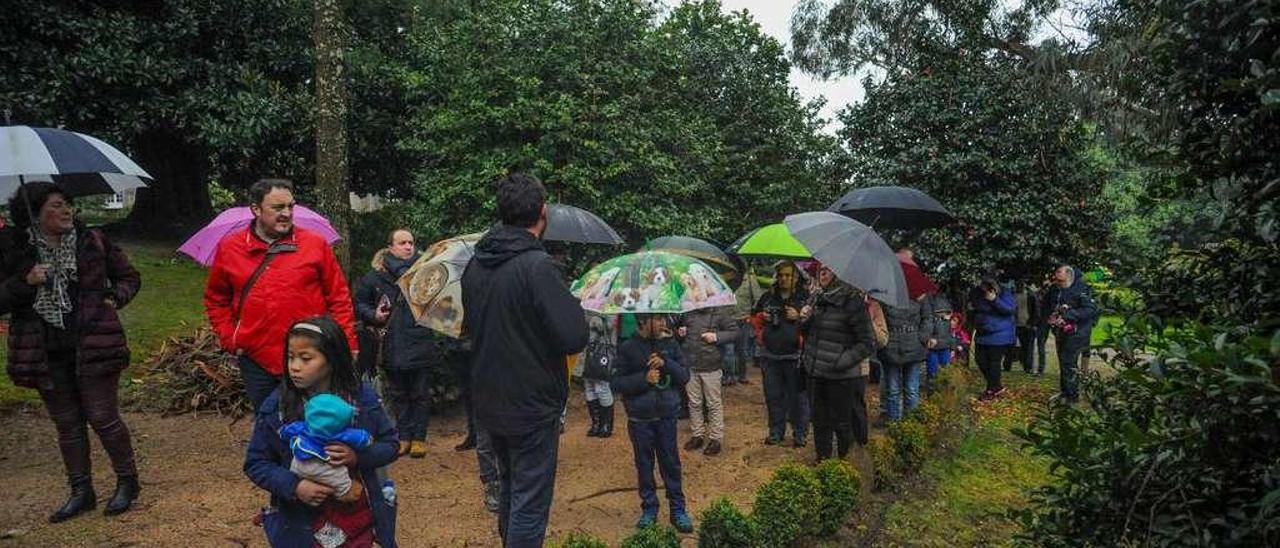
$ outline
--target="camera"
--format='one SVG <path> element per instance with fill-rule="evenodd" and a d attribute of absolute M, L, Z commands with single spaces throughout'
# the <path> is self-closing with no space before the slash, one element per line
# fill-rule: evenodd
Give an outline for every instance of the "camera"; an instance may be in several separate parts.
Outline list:
<path fill-rule="evenodd" d="M 1062 333 L 1067 335 L 1075 333 L 1077 328 L 1075 323 L 1065 319 L 1062 315 L 1060 311 L 1055 311 L 1049 315 L 1047 322 L 1048 324 Z"/>
<path fill-rule="evenodd" d="M 765 312 L 769 315 L 769 324 L 776 327 L 780 325 L 784 316 L 784 309 L 780 306 L 770 306 L 765 308 Z"/>

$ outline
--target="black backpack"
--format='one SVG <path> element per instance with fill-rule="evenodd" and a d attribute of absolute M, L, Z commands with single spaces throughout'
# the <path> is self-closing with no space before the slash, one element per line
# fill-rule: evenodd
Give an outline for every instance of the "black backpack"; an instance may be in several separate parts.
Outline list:
<path fill-rule="evenodd" d="M 617 358 L 617 346 L 603 337 L 599 339 L 590 341 L 587 346 L 584 355 L 585 362 L 583 374 L 583 378 L 595 380 L 611 380 L 614 364 Z"/>

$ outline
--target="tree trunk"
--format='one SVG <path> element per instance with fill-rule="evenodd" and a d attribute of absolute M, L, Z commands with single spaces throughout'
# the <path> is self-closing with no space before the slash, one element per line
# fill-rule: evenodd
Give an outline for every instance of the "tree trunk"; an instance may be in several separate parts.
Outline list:
<path fill-rule="evenodd" d="M 346 32 L 343 16 L 337 0 L 315 0 L 313 32 L 316 60 L 316 184 L 319 209 L 329 219 L 342 238 L 335 250 L 342 266 L 347 268 L 349 261 L 350 211 L 346 124 L 347 106 L 344 67 Z"/>
<path fill-rule="evenodd" d="M 155 178 L 147 188 L 138 189 L 135 202 L 125 222 L 135 233 L 167 238 L 185 238 L 192 234 L 212 218 L 213 212 L 208 187 L 209 166 L 207 153 L 201 146 L 191 143 L 177 132 L 164 129 L 148 129 L 136 141 L 136 161 Z"/>

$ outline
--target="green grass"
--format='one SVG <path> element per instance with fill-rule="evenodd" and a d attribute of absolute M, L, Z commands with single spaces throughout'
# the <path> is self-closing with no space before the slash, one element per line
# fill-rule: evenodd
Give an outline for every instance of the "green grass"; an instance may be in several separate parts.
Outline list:
<path fill-rule="evenodd" d="M 882 544 L 889 546 L 1009 546 L 1020 527 L 1007 513 L 1026 506 L 1026 490 L 1050 482 L 1047 460 L 1029 454 L 1010 430 L 1024 424 L 1030 416 L 1033 402 L 1042 401 L 1053 391 L 1055 374 L 1036 379 L 1018 373 L 1004 375 L 1011 396 L 988 406 L 981 415 L 979 426 L 965 439 L 953 454 L 927 463 L 922 473 L 931 491 L 899 501 L 887 510 Z"/>
<path fill-rule="evenodd" d="M 205 321 L 202 299 L 206 270 L 188 260 L 174 257 L 172 248 L 153 244 L 138 244 L 122 243 L 133 264 L 140 272 L 142 279 L 142 289 L 135 298 L 121 313 L 133 354 L 133 364 L 139 364 L 159 348 L 167 338 L 183 334 Z M 0 375 L 0 407 L 6 407 L 19 402 L 39 400 L 36 391 L 13 386 L 7 374 Z M 0 363 L 7 363 L 7 346 L 0 337 Z"/>

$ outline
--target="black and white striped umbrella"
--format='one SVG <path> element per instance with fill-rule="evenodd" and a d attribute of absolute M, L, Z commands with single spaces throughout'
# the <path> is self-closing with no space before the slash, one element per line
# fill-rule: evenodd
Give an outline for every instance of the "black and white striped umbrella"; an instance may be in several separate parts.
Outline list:
<path fill-rule="evenodd" d="M 66 130 L 23 126 L 0 126 L 0 202 L 8 202 L 17 191 L 21 184 L 39 181 L 57 182 L 72 196 L 119 193 L 132 188 L 145 187 L 152 177 L 122 152 L 94 137 Z"/>

